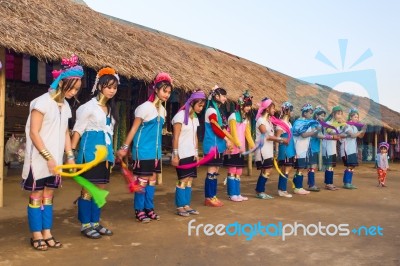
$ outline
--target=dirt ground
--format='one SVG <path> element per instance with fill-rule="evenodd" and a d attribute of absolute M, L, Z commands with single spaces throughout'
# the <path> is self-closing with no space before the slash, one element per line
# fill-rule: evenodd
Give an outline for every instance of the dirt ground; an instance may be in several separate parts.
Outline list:
<path fill-rule="evenodd" d="M 242 193 L 250 198 L 247 202 L 236 203 L 226 200 L 226 189 L 222 184 L 226 169 L 222 169 L 219 181 L 219 196 L 226 205 L 221 208 L 212 208 L 203 206 L 203 187 L 205 172 L 204 166 L 199 169 L 199 176 L 194 185 L 192 206 L 201 212 L 199 216 L 181 217 L 175 214 L 174 197 L 175 169 L 164 165 L 163 174 L 163 184 L 157 187 L 155 200 L 156 210 L 161 216 L 161 220 L 142 225 L 134 220 L 133 195 L 129 193 L 120 172 L 114 171 L 109 189 L 110 193 L 102 215 L 102 223 L 114 231 L 114 236 L 93 240 L 83 237 L 80 233 L 80 226 L 76 217 L 77 211 L 73 203 L 79 193 L 79 186 L 72 180 L 64 177 L 62 188 L 56 191 L 53 235 L 64 244 L 62 249 L 43 252 L 33 250 L 29 244 L 30 235 L 27 224 L 26 209 L 28 194 L 20 189 L 20 169 L 9 169 L 8 175 L 4 180 L 5 205 L 0 210 L 0 265 L 74 265 L 87 265 L 91 264 L 102 265 L 234 265 L 248 264 L 281 265 L 285 263 L 295 265 L 400 265 L 399 195 L 400 177 L 400 164 L 392 164 L 388 175 L 387 188 L 378 188 L 375 170 L 371 164 L 366 164 L 357 168 L 354 180 L 357 190 L 320 191 L 306 196 L 295 195 L 292 199 L 277 197 L 277 174 L 273 174 L 267 185 L 267 191 L 276 198 L 269 200 L 254 199 L 254 190 L 258 172 L 254 170 L 253 175 L 242 177 Z M 297 223 L 310 227 L 307 236 L 303 235 L 304 230 L 298 228 L 297 235 L 286 236 L 284 241 L 281 236 L 255 235 L 250 241 L 246 235 L 216 235 L 210 228 L 219 224 L 229 225 L 236 222 L 242 225 L 259 223 L 264 226 L 272 224 L 268 229 L 271 234 L 277 233 L 276 225 L 283 224 L 286 233 Z M 347 235 L 339 236 L 335 229 L 340 224 L 349 224 L 345 227 L 351 230 L 361 226 L 372 227 L 368 233 L 360 228 L 361 235 L 348 231 Z M 334 236 L 316 234 L 311 237 L 318 222 L 329 228 L 328 233 Z M 338 165 L 335 176 L 335 184 L 340 185 L 344 168 Z M 188 236 L 188 223 L 192 220 L 191 225 L 200 228 L 198 237 L 194 228 Z M 323 172 L 317 172 L 317 184 L 323 185 Z M 209 224 L 206 231 L 199 224 Z M 230 227 L 230 233 L 234 232 L 235 228 Z M 248 225 L 244 232 L 250 232 Z"/>

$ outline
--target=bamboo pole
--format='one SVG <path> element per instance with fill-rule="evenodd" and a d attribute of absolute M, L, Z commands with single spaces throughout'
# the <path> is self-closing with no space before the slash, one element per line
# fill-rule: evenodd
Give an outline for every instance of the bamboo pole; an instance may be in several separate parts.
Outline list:
<path fill-rule="evenodd" d="M 3 195 L 4 163 L 4 138 L 5 116 L 5 94 L 6 90 L 5 69 L 5 49 L 4 47 L 0 47 L 0 62 L 1 62 L 3 66 L 1 70 L 0 71 L 0 207 L 3 207 L 3 201 L 4 193 Z"/>
<path fill-rule="evenodd" d="M 253 166 L 252 161 L 252 153 L 251 153 L 249 154 L 248 155 L 248 162 L 247 166 L 248 166 L 247 172 L 247 176 L 251 176 L 252 174 L 252 164 Z"/>

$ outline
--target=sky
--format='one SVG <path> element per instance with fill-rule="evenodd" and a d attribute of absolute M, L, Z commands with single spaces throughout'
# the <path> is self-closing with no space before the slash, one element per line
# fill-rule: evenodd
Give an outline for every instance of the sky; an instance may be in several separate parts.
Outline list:
<path fill-rule="evenodd" d="M 268 67 L 285 74 L 311 82 L 324 84 L 340 91 L 368 97 L 400 113 L 400 76 L 398 64 L 400 60 L 400 36 L 399 32 L 400 20 L 400 1 L 385 0 L 381 1 L 365 0 L 300 0 L 296 1 L 282 0 L 203 0 L 199 1 L 189 0 L 149 1 L 125 0 L 85 0 L 88 6 L 97 11 L 109 15 L 225 51 Z"/>

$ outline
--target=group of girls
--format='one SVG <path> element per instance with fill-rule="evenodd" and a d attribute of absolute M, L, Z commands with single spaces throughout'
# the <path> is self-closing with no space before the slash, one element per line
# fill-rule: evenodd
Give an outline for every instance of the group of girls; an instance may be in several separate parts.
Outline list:
<path fill-rule="evenodd" d="M 220 207 L 224 204 L 217 197 L 217 179 L 220 166 L 226 166 L 228 171 L 225 181 L 229 200 L 239 202 L 249 200 L 240 192 L 240 180 L 245 164 L 244 155 L 254 151 L 256 164 L 260 172 L 255 190 L 257 199 L 269 199 L 273 197 L 265 193 L 266 184 L 277 156 L 279 163 L 278 196 L 292 197 L 287 190 L 287 183 L 291 169 L 295 167 L 294 193 L 304 195 L 320 189 L 315 185 L 314 173 L 317 161 L 321 138 L 324 162 L 327 167 L 325 174 L 326 189 L 333 190 L 337 189 L 333 184 L 333 168 L 336 162 L 336 141 L 342 141 L 341 155 L 347 168 L 343 178 L 345 188 L 354 189 L 352 182 L 353 169 L 357 164 L 357 151 L 356 138 L 364 135 L 365 127 L 359 131 L 357 127 L 359 115 L 356 109 L 349 112 L 350 125 L 343 120 L 343 110 L 338 106 L 333 108 L 329 122 L 323 122 L 326 111 L 320 106 L 314 110 L 309 103 L 301 108 L 302 117 L 290 124 L 293 107 L 288 101 L 281 105 L 281 119 L 275 118 L 275 103 L 267 97 L 261 101 L 256 117 L 256 137 L 254 142 L 251 133 L 252 98 L 247 91 L 238 99 L 235 111 L 228 116 L 220 109 L 227 100 L 227 90 L 216 85 L 207 97 L 203 91 L 196 90 L 173 118 L 173 148 L 171 162 L 175 167 L 178 179 L 175 190 L 176 214 L 182 216 L 199 215 L 198 211 L 191 207 L 192 183 L 197 176 L 197 168 L 200 163 L 197 130 L 199 123 L 197 116 L 205 107 L 205 127 L 203 143 L 203 153 L 207 167 L 204 188 L 205 206 Z M 118 120 L 115 99 L 119 83 L 119 76 L 113 68 L 105 67 L 99 70 L 92 90 L 93 98 L 78 108 L 76 114 L 76 121 L 71 134 L 68 128 L 68 120 L 73 115 L 66 99 L 75 98 L 80 89 L 83 72 L 77 57 L 62 60 L 63 69 L 53 72 L 54 80 L 48 92 L 32 101 L 26 128 L 27 141 L 22 184 L 24 189 L 31 192 L 27 209 L 29 226 L 32 233 L 31 244 L 34 249 L 44 251 L 50 248 L 59 248 L 63 246 L 51 233 L 53 215 L 53 191 L 60 186 L 61 179 L 54 169 L 56 165 L 91 162 L 94 158 L 97 145 L 105 145 L 108 151 L 106 159 L 81 175 L 102 189 L 110 180 L 110 174 L 116 158 L 122 159 L 127 156 L 130 145 L 134 163 L 133 172 L 139 188 L 134 194 L 134 210 L 137 221 L 144 223 L 161 219 L 154 209 L 156 174 L 161 172 L 162 130 L 166 115 L 166 111 L 162 104 L 168 100 L 173 89 L 171 77 L 166 73 L 158 73 L 149 86 L 150 95 L 147 101 L 136 108 L 134 121 L 119 151 L 113 151 L 113 132 Z M 112 231 L 100 224 L 101 210 L 94 201 L 90 193 L 83 188 L 77 201 L 81 235 L 93 239 L 114 235 Z M 308 168 L 308 189 L 303 189 L 303 170 Z"/>

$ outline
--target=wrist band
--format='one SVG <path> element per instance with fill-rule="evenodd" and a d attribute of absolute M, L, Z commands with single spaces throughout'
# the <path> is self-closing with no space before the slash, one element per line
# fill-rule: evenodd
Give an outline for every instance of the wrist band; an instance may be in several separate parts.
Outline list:
<path fill-rule="evenodd" d="M 42 157 L 46 160 L 49 161 L 51 158 L 52 160 L 52 155 L 50 153 L 47 149 L 44 149 L 39 152 Z"/>
<path fill-rule="evenodd" d="M 124 144 L 119 148 L 122 150 L 128 150 L 129 146 L 130 145 Z"/>

